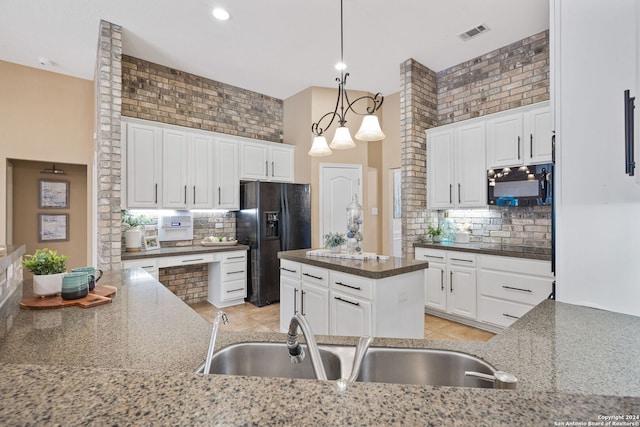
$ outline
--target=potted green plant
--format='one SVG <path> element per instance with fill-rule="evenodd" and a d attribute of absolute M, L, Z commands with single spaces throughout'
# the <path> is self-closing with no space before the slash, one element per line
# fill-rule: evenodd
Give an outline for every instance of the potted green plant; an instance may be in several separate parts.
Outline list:
<path fill-rule="evenodd" d="M 33 273 L 33 293 L 40 296 L 46 296 L 55 295 L 61 292 L 62 288 L 62 280 L 63 276 L 66 272 L 66 262 L 69 256 L 63 255 L 58 255 L 57 251 L 45 248 L 36 250 L 33 255 L 26 255 L 22 263 L 22 267 Z"/>
<path fill-rule="evenodd" d="M 431 226 L 428 226 L 428 228 L 427 235 L 430 236 L 433 243 L 440 243 L 443 235 L 444 235 L 444 230 L 439 226 L 435 228 Z"/>
<path fill-rule="evenodd" d="M 330 253 L 340 253 L 340 246 L 346 243 L 347 241 L 345 237 L 342 233 L 336 233 L 329 233 L 324 236 L 325 240 L 325 247 L 330 249 Z"/>

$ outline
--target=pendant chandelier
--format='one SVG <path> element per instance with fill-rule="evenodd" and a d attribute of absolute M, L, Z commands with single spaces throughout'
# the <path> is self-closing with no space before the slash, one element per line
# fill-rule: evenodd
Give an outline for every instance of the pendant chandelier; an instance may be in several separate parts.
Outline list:
<path fill-rule="evenodd" d="M 312 146 L 308 154 L 312 156 L 326 156 L 332 153 L 331 149 L 350 149 L 356 146 L 346 125 L 346 114 L 350 111 L 357 115 L 364 116 L 361 126 L 355 136 L 358 140 L 367 141 L 377 141 L 386 138 L 380 127 L 378 119 L 374 114 L 381 106 L 384 98 L 381 93 L 377 93 L 373 96 L 365 95 L 350 102 L 346 89 L 346 80 L 349 74 L 344 72 L 346 67 L 344 63 L 343 22 L 343 0 L 340 0 L 340 17 L 341 61 L 336 68 L 340 67 L 341 75 L 336 80 L 338 84 L 338 96 L 334 110 L 323 115 L 317 122 L 313 123 L 311 128 L 314 138 Z M 338 123 L 332 143 L 328 146 L 324 133 L 336 119 Z M 362 100 L 373 103 L 367 106 L 365 114 L 356 111 L 354 105 Z M 330 121 L 324 128 L 322 123 L 325 119 Z"/>

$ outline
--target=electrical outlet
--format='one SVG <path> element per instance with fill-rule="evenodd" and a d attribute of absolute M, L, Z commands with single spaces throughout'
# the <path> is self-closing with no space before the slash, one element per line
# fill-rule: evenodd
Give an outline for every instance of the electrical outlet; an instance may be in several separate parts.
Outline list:
<path fill-rule="evenodd" d="M 371 209 L 371 214 L 375 216 L 376 215 L 378 215 L 378 209 L 379 208 L 375 207 Z"/>
<path fill-rule="evenodd" d="M 224 224 L 222 223 L 218 223 L 220 222 L 216 223 L 215 224 L 215 228 L 218 229 L 224 228 Z"/>

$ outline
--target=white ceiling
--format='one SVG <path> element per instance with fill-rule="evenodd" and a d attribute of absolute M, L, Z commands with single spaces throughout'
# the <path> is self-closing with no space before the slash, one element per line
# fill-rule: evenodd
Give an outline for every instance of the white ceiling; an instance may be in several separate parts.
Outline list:
<path fill-rule="evenodd" d="M 123 26 L 123 49 L 126 54 L 282 99 L 286 98 L 310 86 L 333 87 L 338 73 L 333 67 L 340 57 L 340 5 L 338 0 L 18 0 L 0 0 L 0 60 L 11 62 L 86 79 L 93 79 L 99 23 L 101 19 Z M 413 58 L 436 72 L 549 28 L 548 0 L 344 0 L 344 55 L 350 74 L 348 88 L 390 94 L 399 91 L 399 64 L 409 58 Z M 456 35 L 480 24 L 485 24 L 492 30 L 467 42 L 461 41 Z M 210 13 L 215 5 L 225 7 L 232 15 L 226 23 L 215 20 Z M 48 58 L 53 64 L 46 67 L 39 65 L 38 57 Z"/>

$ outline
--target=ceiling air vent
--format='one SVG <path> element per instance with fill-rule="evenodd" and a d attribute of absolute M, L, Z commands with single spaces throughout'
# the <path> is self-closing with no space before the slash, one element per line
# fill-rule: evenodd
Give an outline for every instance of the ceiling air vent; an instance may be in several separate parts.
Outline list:
<path fill-rule="evenodd" d="M 466 41 L 472 38 L 490 30 L 485 24 L 482 24 L 478 26 L 464 32 L 458 35 L 463 41 Z"/>

